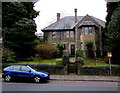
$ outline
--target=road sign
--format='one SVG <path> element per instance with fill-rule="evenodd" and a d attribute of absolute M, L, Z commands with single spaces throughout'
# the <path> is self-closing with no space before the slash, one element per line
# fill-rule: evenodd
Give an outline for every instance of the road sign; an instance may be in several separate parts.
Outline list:
<path fill-rule="evenodd" d="M 111 64 L 111 62 L 112 52 L 107 52 L 107 55 L 109 59 L 110 71 L 110 75 L 112 75 L 112 70 L 110 69 L 112 69 Z"/>
<path fill-rule="evenodd" d="M 107 55 L 108 57 L 112 57 L 112 52 L 108 52 Z"/>

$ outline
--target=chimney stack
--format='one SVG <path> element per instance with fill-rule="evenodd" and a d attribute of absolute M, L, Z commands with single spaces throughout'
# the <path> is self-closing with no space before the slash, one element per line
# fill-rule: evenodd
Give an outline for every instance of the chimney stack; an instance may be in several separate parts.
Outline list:
<path fill-rule="evenodd" d="M 75 23 L 77 23 L 77 9 L 76 7 L 74 11 L 75 13 Z"/>
<path fill-rule="evenodd" d="M 57 21 L 61 20 L 60 19 L 60 13 L 57 13 Z"/>

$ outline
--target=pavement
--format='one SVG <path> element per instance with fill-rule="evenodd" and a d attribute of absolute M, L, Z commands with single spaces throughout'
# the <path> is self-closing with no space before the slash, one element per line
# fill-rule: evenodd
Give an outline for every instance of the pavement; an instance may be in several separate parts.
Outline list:
<path fill-rule="evenodd" d="M 57 80 L 70 81 L 102 81 L 115 82 L 120 82 L 120 77 L 116 76 L 97 76 L 93 75 L 95 76 L 90 75 L 86 75 L 82 76 L 84 75 L 78 75 L 73 74 L 69 75 L 51 75 L 51 80 Z"/>
<path fill-rule="evenodd" d="M 82 76 L 84 75 L 69 74 L 70 75 L 51 75 L 50 78 L 51 80 L 64 81 L 102 81 L 115 82 L 120 82 L 120 77 L 118 76 L 100 76 L 90 75 L 86 75 Z M 0 79 L 2 79 L 2 74 L 0 74 Z"/>

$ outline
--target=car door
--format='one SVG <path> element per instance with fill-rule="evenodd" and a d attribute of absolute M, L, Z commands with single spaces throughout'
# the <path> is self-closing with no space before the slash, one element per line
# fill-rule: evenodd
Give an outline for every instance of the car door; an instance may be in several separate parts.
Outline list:
<path fill-rule="evenodd" d="M 20 68 L 20 66 L 12 66 L 10 70 L 11 75 L 15 77 L 20 77 L 21 73 Z"/>
<path fill-rule="evenodd" d="M 31 78 L 33 75 L 30 69 L 31 68 L 29 68 L 26 66 L 21 66 L 21 77 L 26 78 Z"/>

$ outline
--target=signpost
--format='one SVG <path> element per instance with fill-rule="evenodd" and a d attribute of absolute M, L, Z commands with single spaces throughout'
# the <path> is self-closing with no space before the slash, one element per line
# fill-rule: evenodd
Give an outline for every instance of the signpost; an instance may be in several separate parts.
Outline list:
<path fill-rule="evenodd" d="M 110 75 L 112 75 L 111 66 L 111 62 L 112 52 L 108 52 L 107 55 L 109 59 L 110 71 Z"/>

